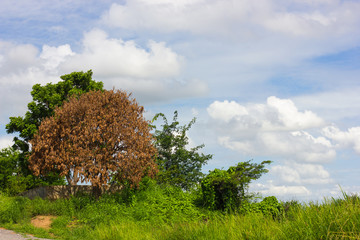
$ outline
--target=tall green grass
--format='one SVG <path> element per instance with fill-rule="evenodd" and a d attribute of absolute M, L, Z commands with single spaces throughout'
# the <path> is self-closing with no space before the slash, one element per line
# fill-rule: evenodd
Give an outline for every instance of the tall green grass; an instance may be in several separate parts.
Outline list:
<path fill-rule="evenodd" d="M 155 184 L 150 183 L 140 191 L 130 191 L 115 195 L 106 195 L 97 200 L 87 196 L 79 196 L 68 199 L 53 201 L 39 199 L 31 200 L 21 197 L 8 197 L 0 194 L 0 226 L 45 237 L 55 236 L 61 239 L 169 239 L 300 239 L 360 239 L 360 198 L 355 195 L 351 196 L 344 194 L 343 198 L 335 199 L 327 199 L 320 203 L 299 203 L 295 201 L 282 204 L 281 212 L 276 215 L 257 210 L 265 207 L 256 202 L 245 211 L 227 213 L 216 211 L 209 211 L 196 204 L 197 194 L 185 192 L 172 187 L 161 187 Z M 30 225 L 30 218 L 37 215 L 54 215 L 58 216 L 49 231 L 36 229 Z"/>

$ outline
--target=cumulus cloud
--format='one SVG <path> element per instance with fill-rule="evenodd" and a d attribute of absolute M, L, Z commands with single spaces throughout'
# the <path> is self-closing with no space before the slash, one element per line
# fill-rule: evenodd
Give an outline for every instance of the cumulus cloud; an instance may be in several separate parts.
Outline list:
<path fill-rule="evenodd" d="M 324 126 L 325 121 L 309 110 L 299 111 L 293 102 L 288 99 L 280 99 L 273 96 L 268 98 L 266 104 L 251 104 L 244 106 L 233 101 L 213 102 L 207 109 L 211 121 L 218 134 L 218 143 L 227 148 L 251 155 L 260 155 L 281 156 L 287 159 L 292 159 L 301 162 L 316 163 L 327 162 L 335 158 L 336 152 L 330 141 L 323 136 L 314 136 L 308 131 Z"/>
<path fill-rule="evenodd" d="M 240 153 L 248 158 L 267 158 L 274 161 L 265 179 L 251 185 L 252 191 L 257 191 L 265 195 L 274 195 L 289 199 L 292 195 L 298 199 L 316 199 L 321 200 L 322 196 L 335 196 L 338 192 L 336 184 L 343 184 L 339 179 L 334 179 L 326 167 L 328 163 L 330 167 L 336 158 L 338 150 L 340 155 L 343 149 L 351 148 L 360 155 L 360 127 L 353 127 L 342 130 L 334 124 L 329 125 L 329 123 L 312 111 L 300 108 L 291 99 L 283 99 L 272 96 L 267 99 L 265 103 L 250 103 L 244 104 L 234 101 L 215 101 L 207 107 L 207 112 L 209 117 L 208 128 L 212 129 L 217 139 L 217 143 L 221 146 Z M 266 179 L 273 179 L 267 182 Z"/>
<path fill-rule="evenodd" d="M 98 29 L 94 29 L 84 35 L 83 44 L 83 51 L 75 55 L 66 62 L 62 64 L 61 68 L 68 70 L 72 70 L 81 68 L 92 69 L 100 76 L 109 77 L 122 77 L 147 78 L 170 78 L 178 75 L 180 71 L 182 62 L 182 57 L 178 55 L 169 48 L 165 46 L 164 42 L 149 41 L 148 46 L 148 50 L 136 45 L 135 41 L 124 41 L 120 39 L 109 38 L 105 32 Z"/>
<path fill-rule="evenodd" d="M 46 71 L 51 71 L 51 72 L 57 69 L 57 68 L 61 63 L 65 62 L 68 57 L 72 56 L 76 55 L 75 54 L 71 49 L 70 45 L 66 44 L 56 47 L 45 45 L 43 46 L 42 51 L 40 55 L 40 59 L 43 60 L 43 65 Z"/>
<path fill-rule="evenodd" d="M 163 42 L 149 41 L 146 49 L 131 41 L 125 41 L 121 39 L 110 38 L 103 30 L 95 29 L 84 35 L 82 52 L 78 53 L 67 54 L 68 58 L 59 65 L 59 69 L 63 72 L 70 72 L 82 69 L 92 69 L 96 78 L 104 82 L 107 88 L 118 87 L 125 90 L 133 92 L 138 99 L 145 102 L 164 101 L 172 99 L 203 95 L 209 90 L 206 83 L 197 79 L 181 79 L 180 74 L 184 64 L 184 58 L 176 53 Z"/>
<path fill-rule="evenodd" d="M 360 154 L 360 127 L 354 127 L 350 128 L 346 131 L 342 131 L 338 128 L 335 126 L 328 126 L 322 129 L 324 135 L 335 142 L 336 142 L 339 147 L 349 147 L 353 148 L 356 153 Z"/>
<path fill-rule="evenodd" d="M 324 121 L 313 112 L 306 110 L 304 112 L 300 112 L 295 105 L 290 99 L 282 99 L 272 96 L 267 98 L 266 104 L 251 104 L 244 106 L 234 101 L 230 102 L 226 100 L 222 102 L 216 101 L 209 105 L 207 111 L 211 118 L 221 123 L 231 123 L 236 126 L 236 128 L 240 130 L 258 131 L 289 131 L 300 130 L 318 127 L 324 125 Z"/>
<path fill-rule="evenodd" d="M 277 165 L 271 167 L 269 175 L 276 180 L 269 184 L 265 184 L 257 190 L 266 195 L 296 195 L 307 196 L 312 193 L 307 187 L 313 185 L 322 185 L 331 184 L 332 180 L 329 173 L 322 164 L 327 163 L 335 159 L 336 155 L 335 147 L 327 136 L 323 135 L 321 129 L 325 127 L 326 122 L 310 110 L 299 110 L 295 104 L 289 99 L 282 99 L 272 96 L 263 104 L 255 103 L 243 105 L 234 101 L 216 101 L 209 105 L 207 111 L 210 117 L 210 125 L 218 137 L 218 144 L 224 147 L 241 153 L 251 157 L 266 156 L 270 158 L 275 158 Z"/>
<path fill-rule="evenodd" d="M 176 53 L 163 42 L 157 42 L 149 40 L 147 47 L 141 47 L 133 41 L 125 41 L 121 39 L 110 38 L 107 33 L 99 29 L 94 29 L 84 34 L 81 51 L 75 53 L 69 44 L 55 46 L 43 45 L 41 51 L 31 44 L 19 45 L 8 42 L 0 42 L 0 85 L 23 84 L 29 86 L 38 83 L 58 82 L 60 75 L 69 73 L 73 71 L 84 71 L 92 69 L 96 80 L 103 81 L 107 88 L 117 87 L 134 93 L 138 99 L 149 102 L 204 95 L 208 90 L 207 84 L 197 79 L 181 79 L 180 74 L 185 62 L 184 58 Z"/>
<path fill-rule="evenodd" d="M 285 165 L 278 165 L 274 166 L 270 169 L 270 173 L 275 176 L 278 176 L 279 180 L 284 183 L 289 184 L 309 184 L 313 185 L 324 184 L 328 184 L 332 182 L 329 172 L 325 170 L 323 166 L 318 164 L 301 164 L 289 162 Z"/>

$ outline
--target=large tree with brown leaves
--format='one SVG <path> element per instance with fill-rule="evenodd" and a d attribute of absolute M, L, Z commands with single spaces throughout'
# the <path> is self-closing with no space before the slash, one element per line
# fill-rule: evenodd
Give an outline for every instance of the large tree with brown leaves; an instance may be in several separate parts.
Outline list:
<path fill-rule="evenodd" d="M 149 122 L 145 120 L 142 114 L 144 110 L 130 95 L 125 92 L 117 90 L 87 92 L 79 97 L 73 97 L 61 107 L 57 108 L 53 117 L 45 119 L 41 124 L 37 133 L 31 141 L 32 147 L 32 153 L 29 159 L 30 169 L 37 175 L 44 175 L 54 171 L 65 177 L 70 185 L 75 185 L 79 182 L 89 181 L 98 191 L 102 185 L 107 185 L 110 179 L 115 179 L 120 182 L 127 182 L 135 187 L 145 175 L 154 176 L 158 170 L 153 158 L 156 150 L 152 143 L 153 139 L 150 130 Z"/>

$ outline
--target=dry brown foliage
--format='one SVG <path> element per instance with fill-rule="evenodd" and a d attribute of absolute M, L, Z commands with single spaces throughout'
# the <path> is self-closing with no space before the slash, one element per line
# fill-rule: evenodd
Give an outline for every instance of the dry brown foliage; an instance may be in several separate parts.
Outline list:
<path fill-rule="evenodd" d="M 61 176 L 65 176 L 70 185 L 75 185 L 79 182 L 90 181 L 92 185 L 99 188 L 103 185 L 107 185 L 112 176 L 120 182 L 127 181 L 133 186 L 138 184 L 145 175 L 153 176 L 158 172 L 154 157 L 156 150 L 152 143 L 153 138 L 150 132 L 149 122 L 144 119 L 142 114 L 144 110 L 134 99 L 130 99 L 130 94 L 118 90 L 87 92 L 79 97 L 73 97 L 61 107 L 56 109 L 54 117 L 45 119 L 41 124 L 37 133 L 31 141 L 32 147 L 32 153 L 29 159 L 29 166 L 35 175 L 45 175 L 52 171 L 60 172 Z"/>

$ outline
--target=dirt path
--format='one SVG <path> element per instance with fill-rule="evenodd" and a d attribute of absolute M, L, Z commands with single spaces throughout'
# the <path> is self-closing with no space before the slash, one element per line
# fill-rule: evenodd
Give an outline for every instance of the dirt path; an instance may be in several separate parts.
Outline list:
<path fill-rule="evenodd" d="M 19 234 L 13 231 L 2 228 L 0 228 L 0 240 L 31 240 L 49 240 L 51 239 L 39 238 L 35 237 L 28 234 Z M 44 216 L 40 215 L 31 219 L 31 224 L 36 227 L 46 229 L 50 229 L 51 224 L 54 218 L 55 220 L 56 216 Z"/>
<path fill-rule="evenodd" d="M 28 239 L 36 240 L 49 240 L 51 239 L 47 239 L 34 237 L 30 235 L 25 235 L 27 236 L 20 234 L 16 233 L 10 230 L 5 230 L 7 229 L 0 228 L 0 239 L 3 240 L 30 240 Z"/>

